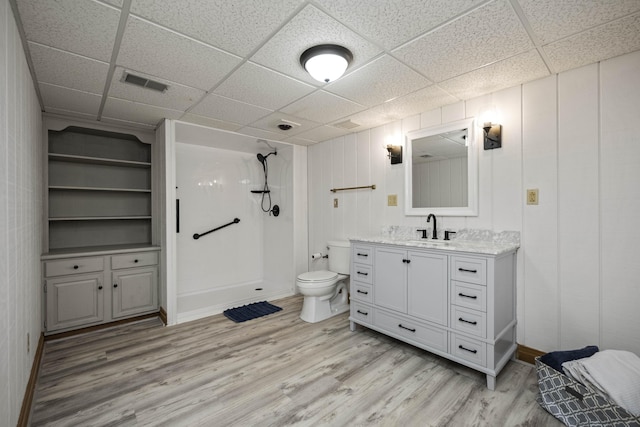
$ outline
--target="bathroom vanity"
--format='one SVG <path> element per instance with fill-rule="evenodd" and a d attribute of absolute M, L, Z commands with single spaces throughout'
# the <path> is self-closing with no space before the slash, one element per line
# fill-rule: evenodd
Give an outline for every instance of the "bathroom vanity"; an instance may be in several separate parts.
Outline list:
<path fill-rule="evenodd" d="M 516 252 L 519 244 L 454 240 L 450 241 L 408 240 L 379 237 L 351 239 L 351 293 L 350 326 L 353 332 L 358 324 L 364 326 L 485 373 L 489 390 L 494 390 L 496 376 L 516 351 L 516 291 Z"/>

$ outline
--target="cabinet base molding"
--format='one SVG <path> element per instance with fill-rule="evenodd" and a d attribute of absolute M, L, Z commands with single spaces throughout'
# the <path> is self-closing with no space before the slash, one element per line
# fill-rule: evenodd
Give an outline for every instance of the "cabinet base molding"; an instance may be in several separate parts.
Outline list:
<path fill-rule="evenodd" d="M 159 310 L 159 311 L 158 315 L 160 319 L 164 324 L 166 327 L 167 323 L 167 313 L 165 309 L 161 306 Z"/>
<path fill-rule="evenodd" d="M 36 386 L 36 383 L 42 359 L 45 338 L 43 333 L 41 333 L 38 342 L 33 363 L 23 399 L 20 413 L 17 425 L 19 427 L 27 427 Z"/>
<path fill-rule="evenodd" d="M 160 311 L 134 317 L 118 320 L 108 322 L 110 323 L 105 323 L 84 328 L 57 333 L 54 332 L 44 337 L 45 341 L 50 341 L 68 337 L 113 327 L 129 323 L 133 323 L 139 321 L 151 318 L 157 317 L 162 320 Z"/>
<path fill-rule="evenodd" d="M 531 364 L 535 364 L 535 358 L 543 355 L 547 353 L 519 344 L 518 345 L 516 356 L 517 359 Z"/>

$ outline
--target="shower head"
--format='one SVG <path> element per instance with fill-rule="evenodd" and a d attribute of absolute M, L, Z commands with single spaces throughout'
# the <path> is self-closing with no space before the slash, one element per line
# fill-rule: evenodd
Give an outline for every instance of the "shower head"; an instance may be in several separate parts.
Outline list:
<path fill-rule="evenodd" d="M 268 157 L 273 154 L 273 155 L 277 155 L 277 151 L 272 151 L 274 152 L 269 153 L 266 155 L 264 155 L 260 153 L 257 154 L 257 159 L 264 165 L 266 161 L 267 157 Z"/>

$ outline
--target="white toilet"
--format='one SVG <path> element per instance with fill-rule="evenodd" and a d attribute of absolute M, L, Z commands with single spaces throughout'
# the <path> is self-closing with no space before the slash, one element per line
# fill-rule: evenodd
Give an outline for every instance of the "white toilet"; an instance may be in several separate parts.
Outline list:
<path fill-rule="evenodd" d="M 328 256 L 329 264 L 329 271 L 325 270 L 303 273 L 297 277 L 296 284 L 300 292 L 304 297 L 302 311 L 299 318 L 310 323 L 316 323 L 349 310 L 348 289 L 345 280 L 349 277 L 350 255 L 350 241 L 328 241 L 329 252 Z"/>

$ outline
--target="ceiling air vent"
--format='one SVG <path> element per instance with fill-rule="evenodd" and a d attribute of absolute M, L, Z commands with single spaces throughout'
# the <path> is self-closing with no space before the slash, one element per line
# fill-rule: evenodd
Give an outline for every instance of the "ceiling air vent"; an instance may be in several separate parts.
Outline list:
<path fill-rule="evenodd" d="M 334 124 L 332 125 L 335 127 L 349 130 L 360 126 L 361 125 L 350 120 L 347 120 L 342 122 Z"/>
<path fill-rule="evenodd" d="M 165 92 L 168 88 L 168 86 L 162 83 L 155 81 L 139 76 L 134 75 L 127 72 L 124 72 L 122 80 L 123 82 L 150 89 L 161 92 Z"/>

